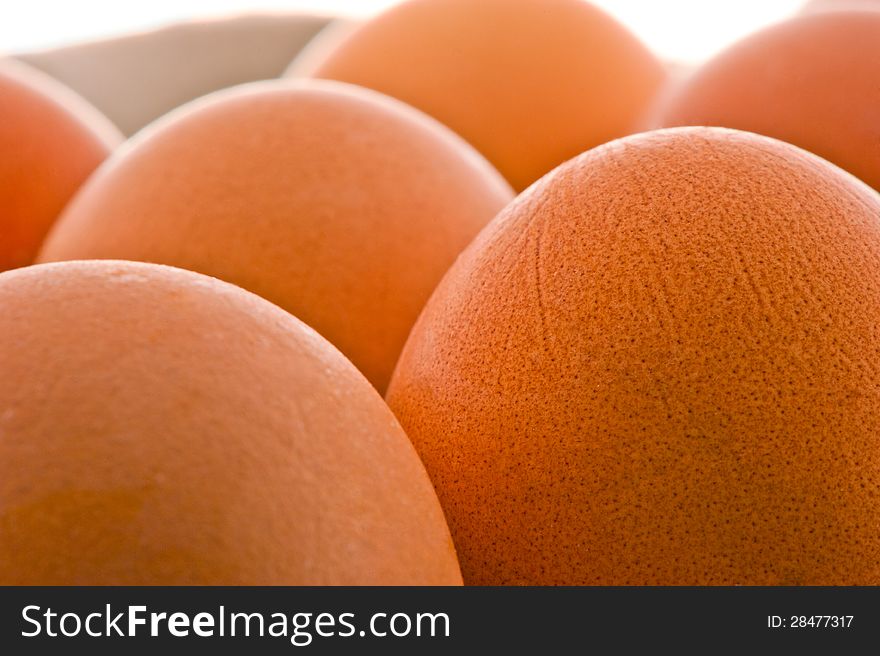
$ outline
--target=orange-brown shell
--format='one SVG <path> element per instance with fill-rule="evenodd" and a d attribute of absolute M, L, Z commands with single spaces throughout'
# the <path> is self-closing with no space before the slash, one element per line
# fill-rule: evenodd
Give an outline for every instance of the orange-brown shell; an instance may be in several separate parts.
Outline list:
<path fill-rule="evenodd" d="M 302 323 L 261 298 L 218 280 L 170 267 L 127 262 L 76 262 L 23 268 L 0 275 L 0 529 L 0 584 L 225 584 L 457 584 L 460 580 L 455 554 L 437 499 L 423 468 L 401 428 L 374 389 L 333 347 Z"/>
<path fill-rule="evenodd" d="M 856 175 L 876 189 L 880 189 L 880 13 L 873 11 L 840 11 L 800 17 L 764 30 L 741 41 L 703 66 L 678 91 L 653 122 L 654 127 L 693 125 L 721 126 L 751 131 L 784 140 L 817 154 Z"/>
<path fill-rule="evenodd" d="M 602 11 L 580 0 L 412 0 L 394 7 L 355 30 L 337 48 L 311 64 L 309 75 L 349 82 L 379 90 L 415 106 L 449 126 L 477 147 L 517 189 L 522 189 L 563 161 L 605 141 L 630 133 L 663 81 L 663 65 L 626 29 Z"/>
<path fill-rule="evenodd" d="M 40 261 L 101 258 L 141 260 L 178 266 L 213 275 L 253 291 L 293 313 L 335 344 L 379 389 L 383 391 L 405 340 L 426 299 L 457 255 L 513 195 L 507 183 L 473 149 L 439 124 L 401 103 L 371 91 L 340 83 L 279 81 L 242 87 L 202 100 L 144 133 L 88 184 L 64 214 L 40 254 Z"/>
<path fill-rule="evenodd" d="M 0 271 L 27 265 L 33 262 L 42 241 L 64 206 L 84 181 L 123 138 L 104 117 L 75 94 L 50 78 L 21 64 L 4 60 L 0 65 Z"/>
<path fill-rule="evenodd" d="M 467 584 L 880 584 L 880 253 L 880 195 L 845 172 L 788 144 L 743 132 L 687 127 L 638 135 L 600 147 L 557 169 L 503 211 L 463 254 L 434 293 L 403 352 L 386 397 L 425 462 L 446 513 Z"/>

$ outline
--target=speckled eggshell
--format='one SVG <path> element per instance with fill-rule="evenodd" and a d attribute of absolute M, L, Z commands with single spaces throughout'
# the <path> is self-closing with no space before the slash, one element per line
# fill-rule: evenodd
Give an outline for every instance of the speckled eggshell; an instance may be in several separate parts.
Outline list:
<path fill-rule="evenodd" d="M 146 131 L 87 185 L 65 213 L 40 254 L 41 261 L 101 258 L 140 260 L 173 265 L 213 275 L 253 291 L 293 313 L 337 346 L 383 392 L 407 335 L 429 295 L 457 255 L 513 195 L 503 178 L 465 142 L 431 119 L 404 104 L 371 91 L 336 82 L 287 80 L 246 85 L 196 102 Z"/>
<path fill-rule="evenodd" d="M 461 580 L 448 529 L 425 470 L 393 415 L 369 383 L 327 342 L 295 318 L 257 296 L 221 281 L 175 268 L 140 263 L 104 261 L 39 265 L 0 274 L 0 527 L 0 585 L 321 585 L 458 584 Z"/>
<path fill-rule="evenodd" d="M 562 166 L 518 198 L 485 229 L 444 278 L 413 330 L 386 397 L 425 462 L 448 519 L 467 584 L 880 584 L 880 253 L 880 195 L 853 177 L 817 157 L 782 142 L 747 133 L 722 129 L 686 128 L 639 134 L 599 147 Z"/>
<path fill-rule="evenodd" d="M 653 127 L 692 125 L 720 126 L 751 131 L 787 141 L 827 159 L 857 176 L 875 188 L 880 190 L 880 11 L 836 11 L 800 17 L 763 30 L 743 40 L 708 62 L 689 79 L 659 113 Z"/>
<path fill-rule="evenodd" d="M 399 4 L 358 27 L 321 61 L 309 61 L 310 76 L 340 80 L 372 88 L 400 99 L 437 118 L 467 139 L 501 171 L 516 189 L 521 190 L 560 163 L 606 141 L 629 134 L 664 81 L 664 67 L 628 29 L 590 3 L 577 0 L 412 0 Z"/>
<path fill-rule="evenodd" d="M 0 271 L 31 264 L 46 234 L 68 201 L 92 172 L 123 139 L 108 120 L 75 93 L 43 74 L 17 62 L 0 59 Z"/>

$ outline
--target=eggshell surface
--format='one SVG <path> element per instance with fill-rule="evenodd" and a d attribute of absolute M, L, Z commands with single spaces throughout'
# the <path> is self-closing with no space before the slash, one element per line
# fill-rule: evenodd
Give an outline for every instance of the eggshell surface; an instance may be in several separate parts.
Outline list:
<path fill-rule="evenodd" d="M 74 93 L 41 73 L 16 62 L 4 60 L 0 62 L 0 271 L 27 265 L 33 262 L 42 241 L 64 206 L 88 176 L 123 139 L 104 117 Z"/>
<path fill-rule="evenodd" d="M 875 188 L 880 189 L 880 22 L 880 13 L 873 11 L 836 11 L 800 17 L 763 30 L 734 45 L 699 69 L 659 113 L 653 127 L 692 125 L 720 126 L 751 131 L 787 141 L 827 159 L 857 176 Z"/>
<path fill-rule="evenodd" d="M 450 126 L 483 153 L 519 191 L 555 166 L 589 148 L 634 131 L 634 125 L 663 82 L 663 65 L 625 28 L 593 5 L 579 0 L 412 0 L 395 6 L 354 31 L 321 61 L 310 61 L 310 76 L 340 80 L 372 88 L 407 102 Z"/>
<path fill-rule="evenodd" d="M 42 265 L 0 274 L 0 529 L 0 585 L 209 585 L 458 584 L 460 576 L 448 530 L 427 475 L 398 423 L 374 389 L 333 347 L 301 322 L 261 298 L 218 280 L 174 268 L 140 263 L 104 261 Z"/>
<path fill-rule="evenodd" d="M 280 81 L 240 87 L 197 102 L 146 132 L 86 187 L 65 213 L 41 253 L 41 261 L 102 258 L 140 260 L 174 265 L 226 279 L 271 300 L 310 325 L 335 345 L 383 392 L 413 322 L 441 276 L 474 235 L 509 201 L 513 193 L 500 175 L 463 141 L 431 119 L 383 95 L 341 83 Z"/>
<path fill-rule="evenodd" d="M 635 135 L 592 150 L 555 170 L 504 210 L 467 249 L 441 283 L 411 333 L 386 397 L 425 462 L 446 514 L 467 584 L 823 584 L 877 584 L 880 580 L 880 302 L 880 198 L 872 189 L 825 161 L 788 144 L 744 132 L 704 128 L 682 128 Z"/>

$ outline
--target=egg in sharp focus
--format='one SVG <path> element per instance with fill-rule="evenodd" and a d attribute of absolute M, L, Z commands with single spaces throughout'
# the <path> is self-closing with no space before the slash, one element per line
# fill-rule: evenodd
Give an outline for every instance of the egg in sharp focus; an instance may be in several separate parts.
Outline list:
<path fill-rule="evenodd" d="M 448 530 L 431 484 L 406 435 L 375 390 L 329 343 L 288 313 L 233 285 L 180 269 L 141 263 L 102 261 L 38 265 L 0 274 L 0 533 L 0 583 L 36 585 L 374 585 L 459 584 L 461 580 Z"/>
<path fill-rule="evenodd" d="M 225 279 L 271 300 L 315 328 L 349 357 L 378 389 L 383 390 L 414 320 L 442 275 L 471 238 L 513 197 L 508 184 L 485 160 L 451 131 L 406 105 L 366 89 L 328 81 L 276 81 L 244 86 L 208 97 L 172 115 L 143 134 L 93 179 L 67 210 L 40 254 L 41 261 L 101 258 L 141 260 L 179 266 Z"/>
<path fill-rule="evenodd" d="M 670 98 L 653 123 L 653 128 L 692 125 L 720 126 L 751 131 L 787 141 L 821 156 L 849 171 L 875 188 L 880 188 L 880 11 L 836 11 L 799 17 L 762 30 L 736 44 L 705 64 Z"/>
<path fill-rule="evenodd" d="M 322 60 L 309 61 L 309 70 L 295 67 L 296 73 L 360 84 L 394 96 L 428 113 L 455 130 L 482 152 L 519 191 L 555 166 L 589 148 L 632 132 L 664 79 L 663 65 L 625 28 L 598 8 L 580 0 L 412 0 L 402 3 L 357 28 Z"/>
<path fill-rule="evenodd" d="M 594 149 L 555 170 L 505 209 L 464 252 L 437 289 L 409 337 L 386 397 L 425 462 L 447 517 L 467 584 L 872 584 L 880 580 L 880 312 L 880 195 L 830 163 L 788 144 L 749 133 L 713 128 L 682 128 L 635 135 Z"/>
<path fill-rule="evenodd" d="M 17 62 L 3 59 L 0 63 L 0 271 L 31 264 L 45 236 L 65 205 L 92 172 L 123 139 L 108 120 L 75 93 L 43 74 Z"/>

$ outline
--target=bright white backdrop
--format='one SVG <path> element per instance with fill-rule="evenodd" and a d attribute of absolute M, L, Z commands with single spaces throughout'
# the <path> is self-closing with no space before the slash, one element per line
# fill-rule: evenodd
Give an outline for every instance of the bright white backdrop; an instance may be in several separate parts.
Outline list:
<path fill-rule="evenodd" d="M 180 20 L 222 16 L 249 11 L 297 10 L 364 18 L 396 2 L 395 0 L 170 0 L 125 1 L 121 0 L 0 0 L 0 51 L 15 51 L 40 49 L 157 26 Z M 792 15 L 802 6 L 803 0 L 594 0 L 625 23 L 662 57 L 683 62 L 699 62 L 749 32 Z"/>

